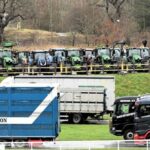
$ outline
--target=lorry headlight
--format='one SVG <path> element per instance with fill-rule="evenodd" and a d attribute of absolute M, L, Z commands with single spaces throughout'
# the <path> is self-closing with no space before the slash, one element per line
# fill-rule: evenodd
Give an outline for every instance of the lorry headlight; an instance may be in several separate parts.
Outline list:
<path fill-rule="evenodd" d="M 116 130 L 115 129 L 115 127 L 112 127 L 112 131 Z"/>

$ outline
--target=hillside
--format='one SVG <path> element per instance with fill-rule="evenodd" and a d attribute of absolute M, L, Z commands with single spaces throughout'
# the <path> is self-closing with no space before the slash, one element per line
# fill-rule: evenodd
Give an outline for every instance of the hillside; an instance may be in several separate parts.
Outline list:
<path fill-rule="evenodd" d="M 5 36 L 6 40 L 13 41 L 17 43 L 16 49 L 26 49 L 30 50 L 37 49 L 47 49 L 55 47 L 72 47 L 73 37 L 72 33 L 62 33 L 50 32 L 42 30 L 24 29 L 19 29 L 19 30 L 15 28 L 6 28 L 5 32 Z M 83 35 L 79 34 L 76 34 L 75 46 L 78 47 L 85 46 L 87 47 L 84 40 L 85 40 Z"/>

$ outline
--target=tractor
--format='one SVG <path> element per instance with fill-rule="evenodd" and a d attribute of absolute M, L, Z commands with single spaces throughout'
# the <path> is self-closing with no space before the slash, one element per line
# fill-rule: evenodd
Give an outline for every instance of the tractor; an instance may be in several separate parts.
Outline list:
<path fill-rule="evenodd" d="M 124 72 L 126 68 L 127 59 L 126 54 L 126 48 L 124 46 L 126 45 L 126 41 L 117 41 L 113 43 L 112 54 L 112 62 L 114 70 L 114 72 Z"/>
<path fill-rule="evenodd" d="M 50 49 L 50 52 L 53 57 L 54 66 L 58 67 L 57 68 L 57 72 L 61 72 L 63 75 L 63 73 L 67 73 L 68 71 L 66 67 L 65 68 L 66 53 L 65 48 L 52 48 L 54 49 Z"/>
<path fill-rule="evenodd" d="M 32 51 L 32 52 L 29 56 L 29 63 L 33 65 L 34 66 L 35 64 L 37 68 L 38 67 L 37 71 L 40 72 L 45 73 L 43 72 L 48 72 L 46 73 L 51 74 L 51 70 L 50 66 L 51 67 L 53 63 L 53 57 L 50 53 L 49 50 L 34 50 L 36 51 Z M 33 58 L 33 62 L 32 64 L 32 60 Z"/>
<path fill-rule="evenodd" d="M 29 51 L 17 51 L 16 54 L 17 52 L 17 57 L 16 55 L 18 62 L 18 66 L 27 66 L 28 65 Z"/>
<path fill-rule="evenodd" d="M 17 65 L 16 63 L 15 68 L 16 72 L 24 72 L 22 73 L 27 72 L 27 70 L 29 63 L 29 59 L 28 61 L 29 55 L 29 51 L 16 51 L 14 52 L 13 53 L 15 58 L 17 62 Z"/>
<path fill-rule="evenodd" d="M 100 73 L 98 72 L 104 72 L 106 70 L 107 70 L 106 73 L 107 72 L 111 69 L 112 61 L 111 59 L 112 51 L 110 48 L 106 47 L 107 48 L 97 48 L 93 50 L 93 54 L 95 58 L 94 61 L 93 71 L 96 73 L 96 72 Z"/>
<path fill-rule="evenodd" d="M 92 67 L 95 57 L 93 54 L 93 49 L 91 48 L 84 48 L 83 51 L 84 51 L 84 55 L 81 57 L 83 57 L 82 60 L 83 58 L 83 62 L 87 67 L 87 71 L 92 71 Z"/>
<path fill-rule="evenodd" d="M 13 68 L 17 63 L 17 61 L 15 57 L 15 53 L 12 49 L 12 48 L 15 44 L 12 42 L 2 42 L 1 45 L 2 47 L 0 49 L 0 64 L 3 69 L 8 72 L 13 70 Z"/>
<path fill-rule="evenodd" d="M 72 71 L 76 71 L 78 73 L 83 73 L 87 72 L 87 67 L 85 63 L 83 61 L 83 56 L 85 55 L 85 51 L 83 49 L 73 48 L 75 49 L 71 48 L 73 49 L 67 49 L 66 52 L 66 65 L 72 69 Z"/>
<path fill-rule="evenodd" d="M 131 48 L 127 49 L 127 56 L 129 67 L 129 68 L 131 71 L 132 72 L 138 71 L 142 72 L 140 71 L 145 71 L 145 69 L 149 64 L 149 58 L 150 56 L 149 49 L 144 47 L 145 48 Z"/>

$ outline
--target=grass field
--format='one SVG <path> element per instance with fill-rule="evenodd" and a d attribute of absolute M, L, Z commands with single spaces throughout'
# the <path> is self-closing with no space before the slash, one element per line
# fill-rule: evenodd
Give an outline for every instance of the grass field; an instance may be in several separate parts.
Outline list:
<path fill-rule="evenodd" d="M 109 133 L 109 129 L 108 125 L 72 125 L 64 124 L 62 125 L 61 126 L 61 132 L 59 138 L 58 136 L 58 140 L 79 140 L 77 141 L 84 140 L 122 140 L 122 137 L 116 136 L 113 135 Z"/>
<path fill-rule="evenodd" d="M 150 75 L 149 73 L 145 74 L 143 73 L 139 73 L 141 74 L 135 74 L 119 75 L 115 75 L 116 79 L 116 94 L 117 98 L 119 96 L 136 95 L 140 95 L 143 94 L 150 93 Z"/>

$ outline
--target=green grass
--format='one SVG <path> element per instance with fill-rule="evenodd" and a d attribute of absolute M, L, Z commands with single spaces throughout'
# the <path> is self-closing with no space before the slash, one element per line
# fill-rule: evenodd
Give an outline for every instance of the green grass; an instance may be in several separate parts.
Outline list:
<path fill-rule="evenodd" d="M 58 138 L 58 140 L 78 140 L 76 141 L 85 140 L 121 140 L 124 138 L 117 136 L 113 136 L 115 135 L 110 134 L 108 125 L 74 125 L 62 124 L 61 127 L 61 132 Z"/>
<path fill-rule="evenodd" d="M 150 93 L 150 74 L 148 73 L 146 74 L 142 73 L 140 74 L 135 74 L 119 75 L 115 75 L 116 79 L 116 95 L 117 97 L 120 96 L 137 95 L 140 95 L 148 93 Z"/>
<path fill-rule="evenodd" d="M 4 78 L 6 77 L 0 77 L 0 83 Z"/>

